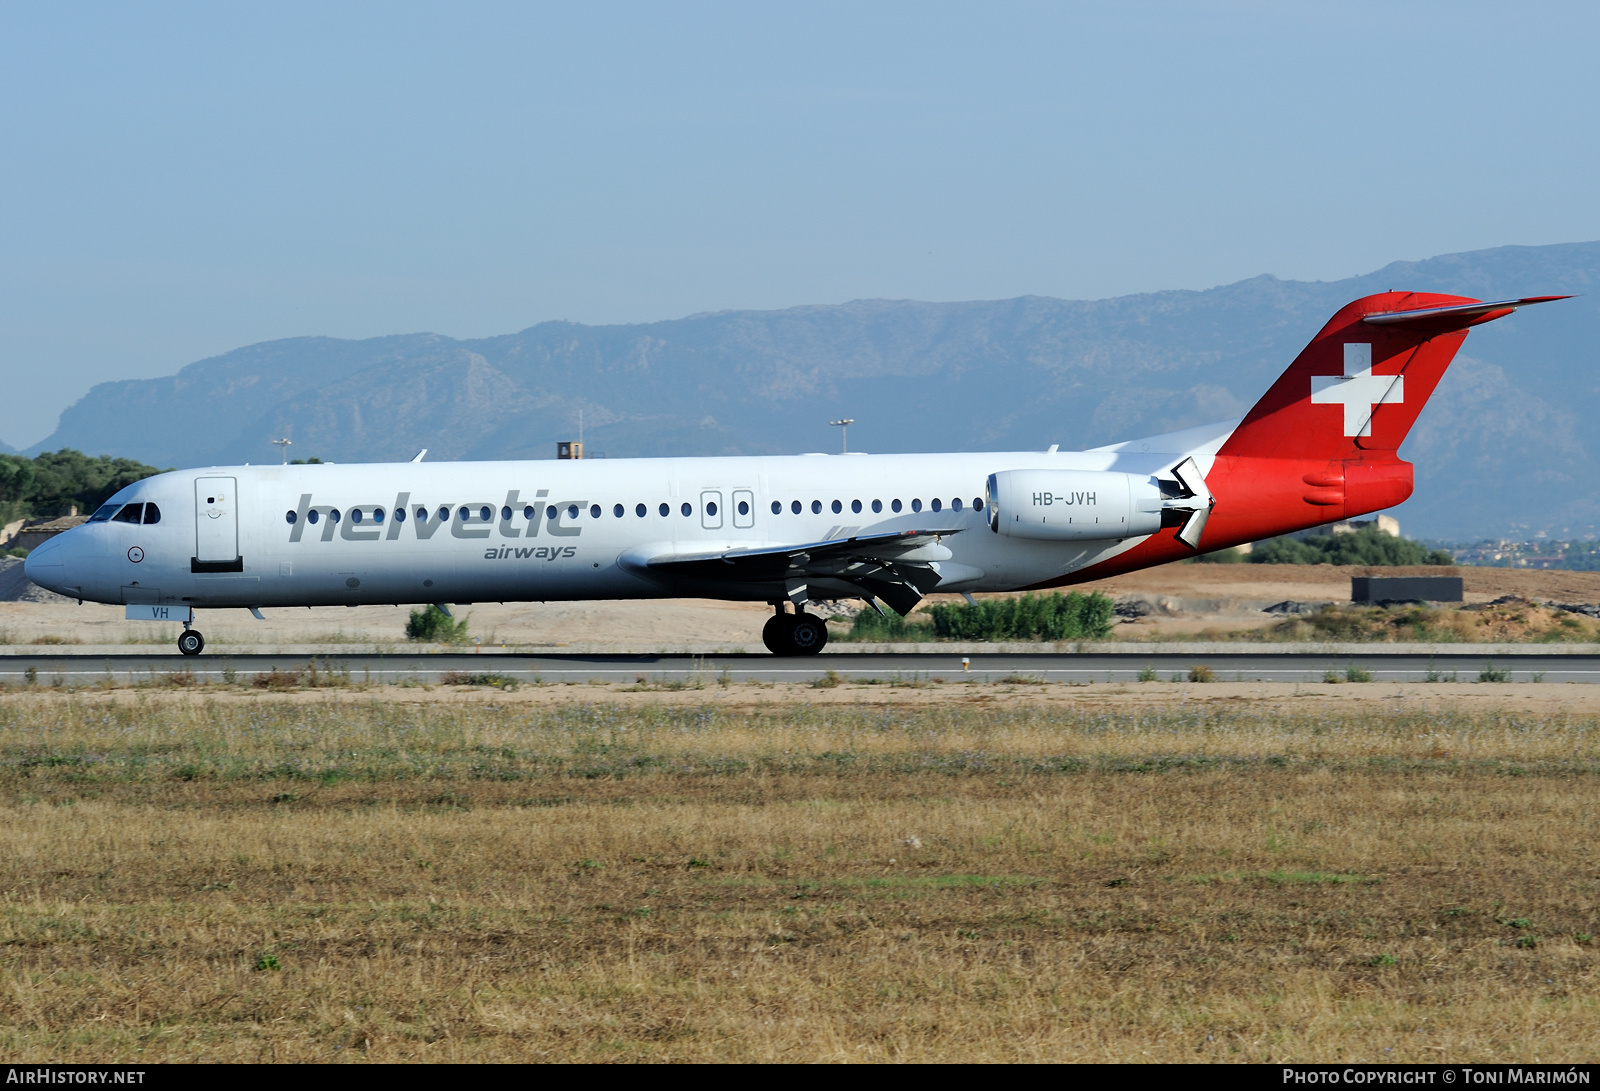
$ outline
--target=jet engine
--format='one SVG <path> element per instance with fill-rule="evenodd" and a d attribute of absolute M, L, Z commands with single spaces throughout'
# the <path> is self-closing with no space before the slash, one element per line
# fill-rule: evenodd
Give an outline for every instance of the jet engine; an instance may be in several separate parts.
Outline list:
<path fill-rule="evenodd" d="M 1141 475 L 1102 471 L 1056 470 L 1011 470 L 989 475 L 987 487 L 991 530 L 1007 536 L 1037 540 L 1062 541 L 1122 539 L 1152 535 L 1163 527 L 1182 527 L 1177 537 L 1192 548 L 1198 548 L 1199 538 L 1214 501 L 1192 459 L 1186 459 L 1166 475 Z"/>

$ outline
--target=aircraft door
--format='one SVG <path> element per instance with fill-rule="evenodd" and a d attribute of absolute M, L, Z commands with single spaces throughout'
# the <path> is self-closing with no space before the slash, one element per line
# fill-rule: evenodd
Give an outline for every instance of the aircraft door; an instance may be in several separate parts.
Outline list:
<path fill-rule="evenodd" d="M 720 491 L 702 491 L 701 496 L 702 527 L 706 529 L 719 529 L 723 526 L 722 495 Z"/>
<path fill-rule="evenodd" d="M 733 512 L 732 517 L 733 525 L 737 528 L 748 528 L 753 527 L 755 514 L 755 502 L 753 492 L 747 489 L 737 489 L 732 492 Z"/>
<path fill-rule="evenodd" d="M 200 563 L 231 563 L 239 560 L 237 516 L 237 494 L 235 478 L 229 477 L 202 477 L 195 479 L 196 524 L 196 547 L 195 560 Z"/>

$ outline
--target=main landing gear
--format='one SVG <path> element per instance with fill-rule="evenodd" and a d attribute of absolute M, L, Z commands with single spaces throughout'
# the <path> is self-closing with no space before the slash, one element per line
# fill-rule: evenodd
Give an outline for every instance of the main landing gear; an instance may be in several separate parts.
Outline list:
<path fill-rule="evenodd" d="M 784 612 L 783 605 L 778 603 L 776 614 L 765 624 L 762 635 L 763 643 L 773 654 L 781 656 L 812 655 L 819 653 L 828 641 L 825 620 L 802 611 L 792 614 Z"/>
<path fill-rule="evenodd" d="M 178 648 L 183 655 L 194 656 L 200 654 L 205 645 L 203 635 L 197 630 L 186 628 L 177 641 Z"/>

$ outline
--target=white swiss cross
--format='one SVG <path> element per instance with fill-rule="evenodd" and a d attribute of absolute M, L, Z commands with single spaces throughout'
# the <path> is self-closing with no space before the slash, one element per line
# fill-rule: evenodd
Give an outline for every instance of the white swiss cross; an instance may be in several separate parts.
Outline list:
<path fill-rule="evenodd" d="M 1342 404 L 1344 408 L 1344 435 L 1348 437 L 1370 436 L 1372 419 L 1377 405 L 1403 403 L 1403 376 L 1373 376 L 1370 343 L 1348 343 L 1344 345 L 1344 374 L 1340 376 L 1311 376 L 1311 402 L 1322 404 Z"/>

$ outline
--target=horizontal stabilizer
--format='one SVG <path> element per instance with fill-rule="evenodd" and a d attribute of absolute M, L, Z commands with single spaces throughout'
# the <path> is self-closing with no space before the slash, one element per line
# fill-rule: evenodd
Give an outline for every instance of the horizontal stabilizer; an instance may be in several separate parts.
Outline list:
<path fill-rule="evenodd" d="M 1463 329 L 1502 317 L 1520 307 L 1569 298 L 1563 294 L 1412 310 L 1381 312 L 1365 315 L 1361 321 L 1370 325 L 1402 327 L 1439 333 Z"/>

